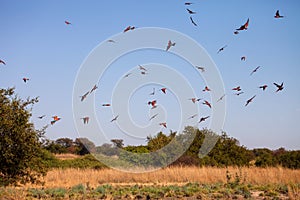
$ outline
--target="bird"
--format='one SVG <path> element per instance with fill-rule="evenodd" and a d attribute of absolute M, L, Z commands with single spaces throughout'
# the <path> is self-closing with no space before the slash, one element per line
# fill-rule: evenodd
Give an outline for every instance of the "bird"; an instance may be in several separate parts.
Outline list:
<path fill-rule="evenodd" d="M 239 93 L 235 93 L 235 95 L 239 96 L 240 95 L 244 93 L 245 92 L 237 92 Z"/>
<path fill-rule="evenodd" d="M 279 14 L 279 10 L 277 10 L 275 15 L 274 18 L 283 18 L 285 16 L 282 16 Z"/>
<path fill-rule="evenodd" d="M 239 27 L 241 28 L 235 29 L 238 31 L 243 30 L 247 30 L 249 25 L 249 18 L 248 18 L 245 24 L 241 26 Z"/>
<path fill-rule="evenodd" d="M 201 66 L 194 66 L 198 69 L 202 71 L 200 72 L 205 72 L 205 68 Z"/>
<path fill-rule="evenodd" d="M 94 91 L 98 88 L 96 84 L 95 84 L 91 90 L 90 93 L 92 93 Z"/>
<path fill-rule="evenodd" d="M 208 106 L 210 109 L 212 107 L 210 103 L 206 100 L 203 102 L 203 104 Z"/>
<path fill-rule="evenodd" d="M 116 121 L 118 119 L 119 115 L 118 115 L 114 117 L 110 122 Z"/>
<path fill-rule="evenodd" d="M 185 2 L 185 5 L 192 5 L 194 3 L 190 2 Z"/>
<path fill-rule="evenodd" d="M 239 86 L 236 87 L 231 90 L 240 91 L 241 91 L 241 87 Z"/>
<path fill-rule="evenodd" d="M 265 85 L 260 86 L 258 87 L 263 90 L 263 91 L 269 86 Z"/>
<path fill-rule="evenodd" d="M 218 102 L 222 100 L 223 100 L 223 99 L 226 95 L 227 94 L 223 94 L 217 101 Z"/>
<path fill-rule="evenodd" d="M 82 117 L 84 118 L 80 118 L 82 119 L 84 124 L 88 124 L 89 122 L 89 117 Z"/>
<path fill-rule="evenodd" d="M 199 101 L 203 99 L 200 98 L 192 98 L 188 99 L 190 100 L 194 103 L 196 103 L 196 101 Z"/>
<path fill-rule="evenodd" d="M 156 106 L 157 101 L 155 100 L 151 100 L 153 101 L 149 101 L 148 104 L 149 105 L 153 106 L 152 107 L 152 109 L 157 107 Z"/>
<path fill-rule="evenodd" d="M 212 90 L 207 87 L 209 86 L 204 86 L 206 87 L 202 90 L 203 92 L 208 91 L 208 92 Z"/>
<path fill-rule="evenodd" d="M 142 71 L 147 71 L 147 69 L 141 65 L 139 65 L 139 69 Z"/>
<path fill-rule="evenodd" d="M 194 118 L 199 114 L 195 114 L 193 115 L 188 118 L 189 119 L 193 119 Z"/>
<path fill-rule="evenodd" d="M 101 105 L 104 107 L 108 107 L 112 105 L 111 104 L 107 103 Z"/>
<path fill-rule="evenodd" d="M 52 125 L 61 119 L 60 117 L 56 116 L 52 116 L 53 120 L 50 122 L 51 124 Z"/>
<path fill-rule="evenodd" d="M 2 60 L 0 58 L 0 64 L 6 65 L 6 63 Z"/>
<path fill-rule="evenodd" d="M 218 51 L 217 53 L 219 53 L 224 50 L 227 46 L 226 44 L 225 46 L 221 47 Z"/>
<path fill-rule="evenodd" d="M 241 61 L 245 61 L 246 60 L 246 56 L 242 56 L 241 59 Z"/>
<path fill-rule="evenodd" d="M 133 73 L 129 73 L 125 75 L 124 74 L 124 78 L 130 77 L 129 76 Z"/>
<path fill-rule="evenodd" d="M 154 114 L 156 115 L 151 116 L 149 120 L 150 121 L 155 118 L 158 114 Z"/>
<path fill-rule="evenodd" d="M 155 95 L 155 88 L 153 88 L 153 91 L 148 95 Z"/>
<path fill-rule="evenodd" d="M 167 88 L 161 88 L 160 90 L 165 94 L 166 94 L 166 92 Z"/>
<path fill-rule="evenodd" d="M 67 25 L 72 25 L 72 23 L 66 20 L 65 23 Z"/>
<path fill-rule="evenodd" d="M 283 85 L 283 81 L 280 85 L 276 83 L 273 83 L 277 88 L 276 92 L 278 92 L 284 89 Z"/>
<path fill-rule="evenodd" d="M 207 116 L 205 117 L 201 117 L 198 123 L 200 123 L 204 121 L 210 117 L 211 116 Z"/>
<path fill-rule="evenodd" d="M 89 91 L 87 92 L 83 95 L 79 97 L 81 97 L 81 101 L 84 101 L 87 97 L 87 96 L 90 92 Z"/>
<path fill-rule="evenodd" d="M 107 41 L 107 42 L 114 43 L 115 43 L 115 41 L 111 39 L 110 39 L 108 40 Z"/>
<path fill-rule="evenodd" d="M 239 31 L 234 31 L 235 36 L 236 35 L 239 34 Z"/>
<path fill-rule="evenodd" d="M 191 16 L 190 15 L 190 19 L 192 23 L 194 26 L 198 26 L 196 22 L 195 22 Z"/>
<path fill-rule="evenodd" d="M 159 125 L 165 127 L 163 128 L 167 128 L 167 123 L 166 122 L 163 122 L 159 123 Z"/>
<path fill-rule="evenodd" d="M 167 52 L 171 47 L 176 45 L 176 43 L 172 43 L 171 39 L 170 41 L 169 39 L 166 50 Z"/>
<path fill-rule="evenodd" d="M 24 77 L 22 80 L 26 83 L 28 80 L 29 82 L 29 78 Z"/>
<path fill-rule="evenodd" d="M 125 28 L 123 32 L 125 33 L 126 32 L 130 30 L 133 30 L 137 27 L 131 26 L 129 26 Z"/>
<path fill-rule="evenodd" d="M 45 117 L 47 115 L 43 115 L 41 116 L 37 117 L 40 119 L 41 119 Z"/>
<path fill-rule="evenodd" d="M 254 96 L 247 100 L 245 106 L 247 106 L 251 101 L 252 103 L 252 101 L 256 96 L 255 94 Z"/>
<path fill-rule="evenodd" d="M 257 72 L 257 70 L 261 67 L 259 66 L 257 67 L 252 71 L 250 75 L 251 75 L 256 72 Z"/>
<path fill-rule="evenodd" d="M 197 13 L 187 8 L 186 10 L 187 10 L 189 14 L 195 14 Z"/>

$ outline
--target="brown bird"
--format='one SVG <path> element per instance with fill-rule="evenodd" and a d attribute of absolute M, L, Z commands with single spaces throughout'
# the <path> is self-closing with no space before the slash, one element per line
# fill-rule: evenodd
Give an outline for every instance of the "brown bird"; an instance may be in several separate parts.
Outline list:
<path fill-rule="evenodd" d="M 196 22 L 195 22 L 191 16 L 190 15 L 190 19 L 192 23 L 194 26 L 198 26 Z"/>
<path fill-rule="evenodd" d="M 159 123 L 159 125 L 165 127 L 163 128 L 167 128 L 167 123 L 165 122 L 161 122 L 163 123 Z"/>
<path fill-rule="evenodd" d="M 166 50 L 167 52 L 171 47 L 176 45 L 176 43 L 172 43 L 171 39 L 170 41 L 169 39 Z"/>
<path fill-rule="evenodd" d="M 47 115 L 43 115 L 41 116 L 37 117 L 40 119 L 41 119 L 45 117 Z"/>
<path fill-rule="evenodd" d="M 278 89 L 275 91 L 278 92 L 284 89 L 283 85 L 283 81 L 281 84 L 282 85 L 276 84 L 278 83 L 273 83 Z"/>
<path fill-rule="evenodd" d="M 166 94 L 166 92 L 167 88 L 161 88 L 160 90 L 165 94 Z"/>
<path fill-rule="evenodd" d="M 254 96 L 247 100 L 245 106 L 247 106 L 251 101 L 252 103 L 252 101 L 256 96 L 255 94 Z"/>
<path fill-rule="evenodd" d="M 258 87 L 263 90 L 263 91 L 269 86 L 265 85 L 260 86 Z"/>
<path fill-rule="evenodd" d="M 125 28 L 123 32 L 125 33 L 126 32 L 130 30 L 133 30 L 137 27 L 131 26 L 129 26 Z"/>
<path fill-rule="evenodd" d="M 228 46 L 226 45 L 222 47 L 218 50 L 217 54 L 218 53 L 222 52 L 220 51 L 224 51 L 224 49 Z"/>
<path fill-rule="evenodd" d="M 89 117 L 82 117 L 84 118 L 80 118 L 82 119 L 84 124 L 88 124 L 89 122 Z"/>
<path fill-rule="evenodd" d="M 242 56 L 241 59 L 241 61 L 245 61 L 246 60 L 246 56 Z"/>
<path fill-rule="evenodd" d="M 101 105 L 104 107 L 108 107 L 112 105 L 111 104 L 107 103 Z"/>
<path fill-rule="evenodd" d="M 251 75 L 256 72 L 257 72 L 257 70 L 261 67 L 259 66 L 257 67 L 252 71 L 250 75 Z"/>
<path fill-rule="evenodd" d="M 200 98 L 192 98 L 188 99 L 190 100 L 194 103 L 196 103 L 196 101 L 199 101 L 203 99 Z"/>
<path fill-rule="evenodd" d="M 0 64 L 2 64 L 6 65 L 6 63 L 2 60 L 0 58 Z"/>
<path fill-rule="evenodd" d="M 208 91 L 208 92 L 212 90 L 207 87 L 209 86 L 204 86 L 206 87 L 202 90 L 203 92 Z"/>
<path fill-rule="evenodd" d="M 231 90 L 240 91 L 241 91 L 241 87 L 239 86 L 236 87 Z"/>
<path fill-rule="evenodd" d="M 202 71 L 200 72 L 205 72 L 205 68 L 201 66 L 194 66 L 198 69 Z"/>
<path fill-rule="evenodd" d="M 89 94 L 89 91 L 87 92 L 83 95 L 79 97 L 81 97 L 81 101 L 82 101 L 86 99 L 88 94 Z"/>
<path fill-rule="evenodd" d="M 211 116 L 207 116 L 205 117 L 201 117 L 198 123 L 204 122 L 204 121 L 210 117 Z"/>
<path fill-rule="evenodd" d="M 205 105 L 206 105 L 211 108 L 212 107 L 210 103 L 209 102 L 205 100 L 203 103 Z"/>
<path fill-rule="evenodd" d="M 285 16 L 282 16 L 279 14 L 279 10 L 277 10 L 275 15 L 274 18 L 283 18 Z"/>
<path fill-rule="evenodd" d="M 187 10 L 189 14 L 195 14 L 197 13 L 187 8 L 186 10 Z"/>
<path fill-rule="evenodd" d="M 225 94 L 221 96 L 217 101 L 218 102 L 222 100 L 223 100 L 223 98 L 227 95 Z"/>
<path fill-rule="evenodd" d="M 29 78 L 24 77 L 22 80 L 26 83 L 28 80 L 29 82 Z"/>
<path fill-rule="evenodd" d="M 248 18 L 246 23 L 243 25 L 239 27 L 241 28 L 235 29 L 238 31 L 243 30 L 247 30 L 249 25 L 249 18 Z"/>
<path fill-rule="evenodd" d="M 98 88 L 97 85 L 94 85 L 90 92 L 91 93 L 97 89 Z"/>
<path fill-rule="evenodd" d="M 118 115 L 114 117 L 110 122 L 116 121 L 118 119 L 119 115 Z"/>
<path fill-rule="evenodd" d="M 72 25 L 72 23 L 66 20 L 65 23 L 67 25 Z"/>
<path fill-rule="evenodd" d="M 152 108 L 156 108 L 156 105 L 157 101 L 155 100 L 151 101 L 149 101 L 148 104 L 149 105 L 153 106 L 152 107 Z"/>

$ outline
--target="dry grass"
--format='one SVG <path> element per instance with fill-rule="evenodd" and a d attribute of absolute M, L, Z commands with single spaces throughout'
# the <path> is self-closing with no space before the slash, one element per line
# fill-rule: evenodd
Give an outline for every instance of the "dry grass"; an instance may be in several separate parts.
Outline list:
<path fill-rule="evenodd" d="M 55 154 L 55 157 L 61 160 L 73 159 L 81 157 L 79 156 L 81 155 L 71 154 Z"/>
<path fill-rule="evenodd" d="M 101 184 L 124 185 L 137 184 L 137 183 L 145 185 L 157 185 L 184 184 L 188 182 L 195 182 L 208 184 L 219 183 L 227 183 L 226 174 L 227 168 L 201 167 L 203 168 L 193 167 L 171 167 L 148 173 L 128 173 L 110 169 L 97 170 L 89 169 L 57 169 L 50 171 L 44 179 L 45 183 L 44 187 L 71 187 L 78 184 L 85 184 L 87 183 L 91 186 L 95 187 Z M 274 184 L 300 184 L 300 170 L 295 170 L 280 168 L 258 168 L 254 167 L 248 168 L 237 168 L 229 167 L 228 170 L 234 180 L 236 173 L 241 178 L 241 182 L 255 184 L 255 185 Z"/>

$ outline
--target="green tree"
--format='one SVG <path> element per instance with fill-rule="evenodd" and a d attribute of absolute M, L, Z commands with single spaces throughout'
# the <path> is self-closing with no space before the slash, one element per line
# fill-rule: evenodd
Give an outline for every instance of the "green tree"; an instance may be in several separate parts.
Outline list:
<path fill-rule="evenodd" d="M 44 134 L 46 127 L 41 130 L 36 130 L 33 123 L 30 123 L 31 111 L 33 105 L 38 102 L 38 98 L 27 98 L 25 101 L 16 95 L 13 87 L 8 89 L 0 89 L 0 167 L 0 185 L 5 186 L 11 185 L 24 184 L 29 182 L 33 183 L 37 182 L 40 177 L 46 174 L 47 169 L 41 160 L 45 153 L 45 152 L 42 148 L 42 143 L 41 139 Z"/>
<path fill-rule="evenodd" d="M 96 147 L 94 143 L 88 139 L 86 138 L 76 138 L 75 141 L 75 143 L 78 147 L 78 153 L 79 155 L 83 155 L 91 153 L 95 153 L 96 151 Z"/>

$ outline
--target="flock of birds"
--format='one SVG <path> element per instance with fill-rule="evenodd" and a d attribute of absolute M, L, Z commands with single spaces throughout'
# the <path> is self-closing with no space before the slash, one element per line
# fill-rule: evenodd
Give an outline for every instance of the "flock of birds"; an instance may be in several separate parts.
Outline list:
<path fill-rule="evenodd" d="M 190 22 L 195 26 L 199 25 L 194 21 L 193 16 L 197 13 L 190 8 L 190 6 L 195 3 L 189 2 L 185 2 L 186 10 L 190 16 Z M 194 104 L 200 102 L 204 105 L 212 109 L 212 104 L 207 100 L 200 98 L 195 97 L 187 99 Z M 239 33 L 248 29 L 250 20 L 248 17 L 247 21 L 233 32 L 235 35 Z M 80 101 L 82 102 L 99 87 L 95 84 L 92 88 L 81 96 L 80 97 Z M 143 66 L 139 64 L 138 69 L 141 75 L 148 75 L 148 70 Z M 177 44 L 170 40 L 166 42 L 166 51 L 168 51 Z M 238 86 L 231 89 L 237 93 L 234 94 L 238 96 L 244 93 L 241 88 L 241 86 Z M 146 103 L 154 110 L 157 106 L 157 100 L 151 100 Z M 52 116 L 52 120 L 50 122 L 51 126 L 62 119 L 56 115 Z M 124 33 L 135 30 L 138 27 L 132 26 L 127 26 L 123 31 Z M 276 93 L 284 89 L 283 81 L 281 84 L 273 83 L 277 87 Z M 80 118 L 83 122 L 83 124 L 88 124 L 90 119 L 88 116 Z M 257 95 L 254 95 L 246 101 L 245 106 L 248 106 L 254 99 Z M 278 9 L 275 14 L 274 18 L 278 19 L 285 17 L 280 14 Z M 199 123 L 203 122 L 211 116 L 203 116 L 199 118 Z M 194 66 L 203 73 L 205 72 L 205 66 Z M 257 72 L 261 67 L 260 65 L 251 71 L 250 76 Z M 159 91 L 166 95 L 168 88 L 164 87 L 159 89 Z M 264 84 L 258 87 L 264 91 L 265 91 L 269 85 Z M 116 115 L 109 121 L 112 122 L 117 121 L 120 115 Z M 204 86 L 203 92 L 211 92 L 211 90 L 208 86 Z M 159 125 L 167 129 L 167 122 L 160 122 Z M 221 47 L 217 52 L 218 54 L 225 50 L 227 45 Z M 26 84 L 30 80 L 28 77 L 23 77 L 22 79 Z M 157 88 L 153 88 L 152 92 L 148 95 L 154 96 Z M 223 94 L 216 102 L 222 101 L 226 94 Z M 109 107 L 112 105 L 109 103 L 103 103 L 102 106 L 105 107 Z M 157 117 L 158 113 L 150 117 L 149 120 L 150 121 Z M 198 116 L 197 114 L 193 114 L 187 119 L 192 119 Z M 63 22 L 68 26 L 73 24 L 67 20 Z M 0 59 L 0 65 L 6 65 L 5 61 Z M 245 61 L 247 56 L 242 56 L 240 61 Z M 124 76 L 124 78 L 128 78 L 132 73 L 129 73 Z M 108 42 L 115 43 L 115 41 L 111 39 L 106 41 Z M 42 119 L 47 115 L 42 115 L 37 118 Z"/>

